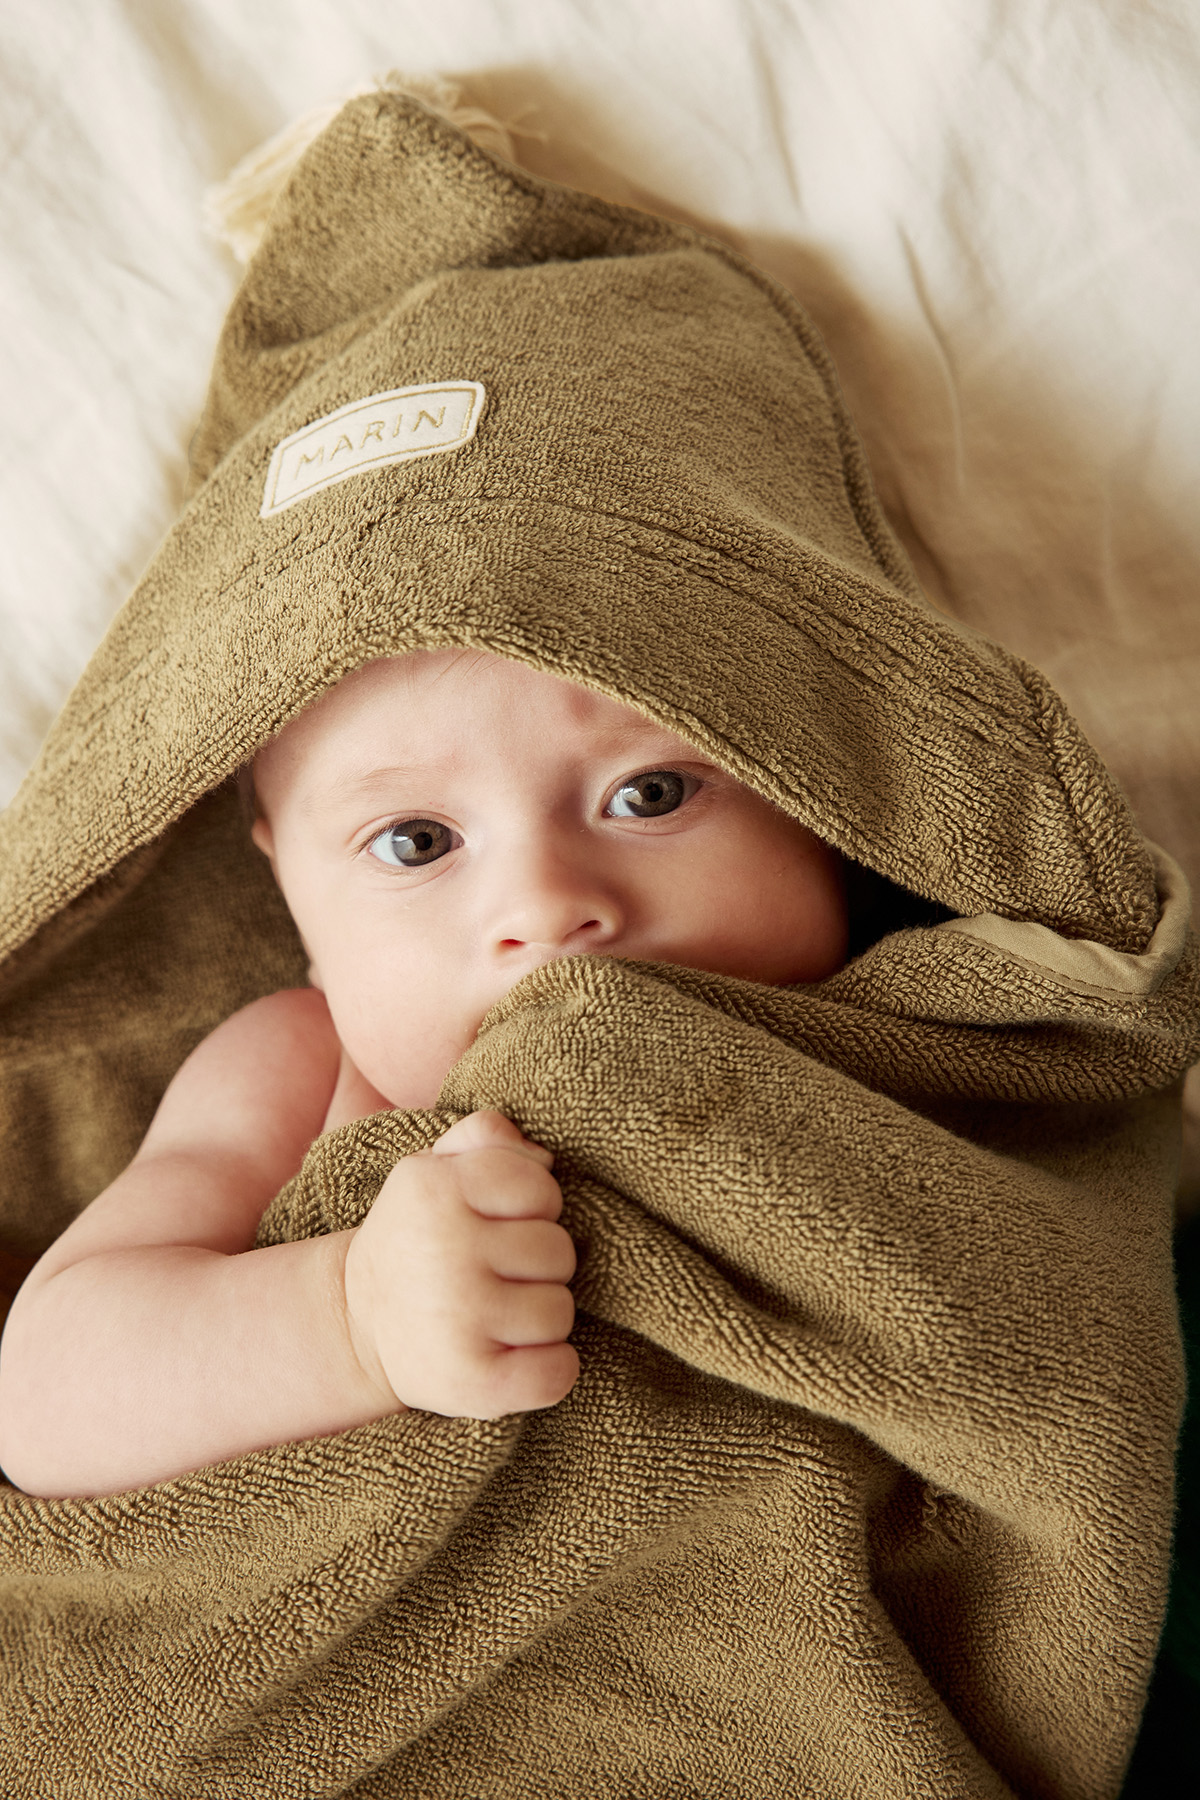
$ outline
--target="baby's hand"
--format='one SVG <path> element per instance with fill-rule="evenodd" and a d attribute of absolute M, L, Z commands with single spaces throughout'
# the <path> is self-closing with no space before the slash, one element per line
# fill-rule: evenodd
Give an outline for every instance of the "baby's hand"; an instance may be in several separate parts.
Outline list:
<path fill-rule="evenodd" d="M 496 1111 L 476 1112 L 457 1122 L 430 1151 L 403 1159 L 390 1174 L 369 1214 L 351 1239 L 345 1266 L 347 1316 L 355 1352 L 370 1379 L 404 1405 L 450 1416 L 488 1418 L 555 1405 L 570 1391 L 580 1371 L 576 1351 L 565 1341 L 574 1321 L 574 1301 L 566 1285 L 576 1267 L 573 1244 L 559 1223 L 562 1195 L 550 1171 L 552 1157 Z"/>

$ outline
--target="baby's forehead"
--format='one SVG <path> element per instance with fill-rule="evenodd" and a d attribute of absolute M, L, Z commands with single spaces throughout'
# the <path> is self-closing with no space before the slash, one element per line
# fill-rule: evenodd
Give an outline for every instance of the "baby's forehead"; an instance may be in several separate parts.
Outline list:
<path fill-rule="evenodd" d="M 493 703 L 512 708 L 514 721 L 529 710 L 556 720 L 601 728 L 651 731 L 665 728 L 625 700 L 551 669 L 482 649 L 454 647 L 419 651 L 366 663 L 336 682 L 308 709 L 347 716 L 365 713 L 389 703 L 419 711 L 433 718 L 482 709 Z"/>
<path fill-rule="evenodd" d="M 676 754 L 697 760 L 703 753 L 684 738 L 628 704 L 555 673 L 484 651 L 451 648 L 377 660 L 357 669 L 330 687 L 259 752 L 253 763 L 256 785 L 281 779 L 365 779 L 384 768 L 467 774 L 502 760 L 536 760 L 551 755 L 604 759 Z"/>

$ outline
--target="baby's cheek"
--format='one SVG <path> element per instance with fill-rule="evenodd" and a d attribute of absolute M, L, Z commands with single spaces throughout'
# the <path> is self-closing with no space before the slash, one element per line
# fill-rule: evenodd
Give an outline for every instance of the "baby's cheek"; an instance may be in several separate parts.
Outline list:
<path fill-rule="evenodd" d="M 830 974 L 845 961 L 848 938 L 849 922 L 844 862 L 840 854 L 822 842 L 818 856 L 813 863 L 813 897 L 812 912 L 814 941 L 824 945 L 823 953 L 832 965 L 823 972 Z"/>
<path fill-rule="evenodd" d="M 752 978 L 779 985 L 823 980 L 845 964 L 848 941 L 848 918 L 842 860 L 837 851 L 790 821 L 776 829 L 757 864 L 759 879 L 733 898 L 734 915 L 743 917 L 748 932 L 757 938 L 756 951 L 760 966 Z"/>
<path fill-rule="evenodd" d="M 446 1075 L 473 1041 L 479 1020 L 456 1022 L 437 1016 L 436 1010 L 396 1004 L 381 990 L 371 1016 L 350 1021 L 341 1040 L 365 1082 L 391 1106 L 405 1110 L 434 1108 Z"/>

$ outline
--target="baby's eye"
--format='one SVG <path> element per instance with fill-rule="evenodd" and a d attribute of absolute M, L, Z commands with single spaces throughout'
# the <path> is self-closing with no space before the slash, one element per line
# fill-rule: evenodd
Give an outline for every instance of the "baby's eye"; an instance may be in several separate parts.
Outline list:
<path fill-rule="evenodd" d="M 688 794 L 687 778 L 678 772 L 669 770 L 653 770 L 630 778 L 621 784 L 612 797 L 606 810 L 610 815 L 618 817 L 648 818 L 670 813 L 680 806 Z"/>
<path fill-rule="evenodd" d="M 401 821 L 389 826 L 368 844 L 369 853 L 385 864 L 410 868 L 419 867 L 437 860 L 454 847 L 455 835 L 450 828 L 438 821 L 416 818 Z"/>

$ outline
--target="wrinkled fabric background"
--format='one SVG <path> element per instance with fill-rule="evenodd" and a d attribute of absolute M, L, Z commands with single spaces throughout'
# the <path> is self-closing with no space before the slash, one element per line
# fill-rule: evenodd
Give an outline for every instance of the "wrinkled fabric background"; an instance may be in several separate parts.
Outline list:
<path fill-rule="evenodd" d="M 201 227 L 201 194 L 247 150 L 299 112 L 392 68 L 460 77 L 470 96 L 517 126 L 519 157 L 538 172 L 693 221 L 736 243 L 792 288 L 814 313 L 831 347 L 887 509 L 933 598 L 1044 667 L 1130 792 L 1145 831 L 1171 849 L 1200 889 L 1200 607 L 1195 598 L 1200 562 L 1200 346 L 1192 301 L 1200 280 L 1200 5 L 1088 0 L 604 0 L 178 0 L 11 0 L 0 19 L 0 407 L 0 803 L 13 793 L 56 709 L 176 510 L 218 326 L 237 277 L 234 262 Z"/>

